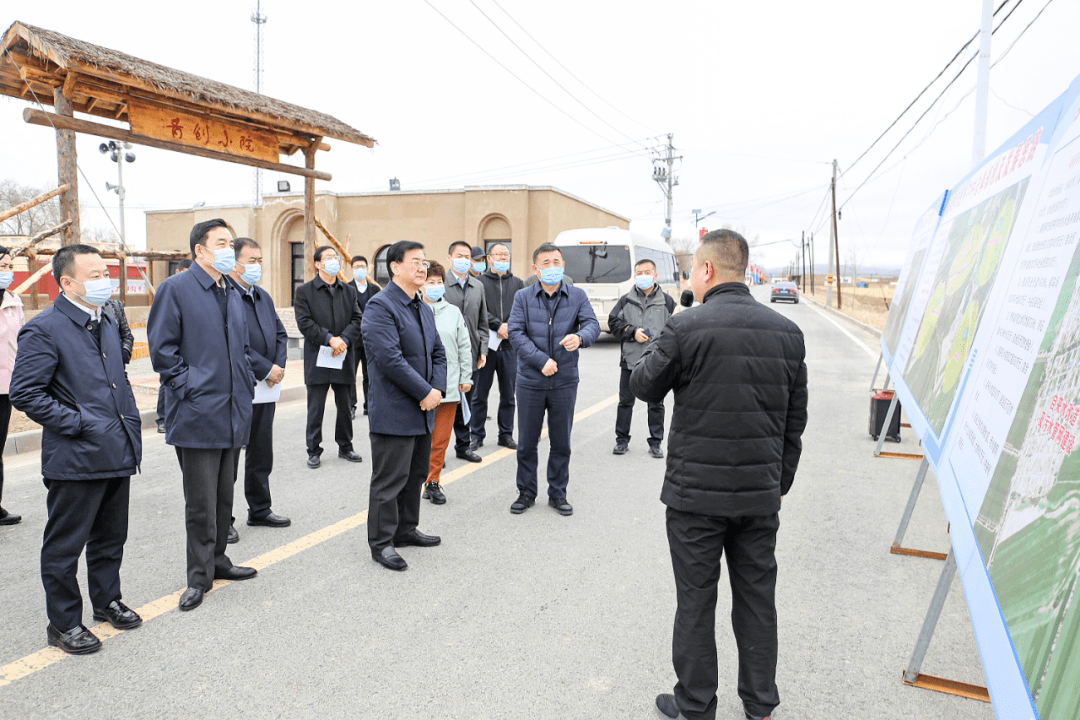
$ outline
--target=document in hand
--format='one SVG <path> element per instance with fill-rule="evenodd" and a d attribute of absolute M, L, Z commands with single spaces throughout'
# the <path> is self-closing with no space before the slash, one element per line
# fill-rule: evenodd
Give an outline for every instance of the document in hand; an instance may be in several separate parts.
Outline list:
<path fill-rule="evenodd" d="M 335 357 L 331 347 L 327 346 L 320 346 L 315 366 L 333 369 L 342 369 L 346 356 L 346 352 Z"/>
<path fill-rule="evenodd" d="M 501 340 L 498 336 L 497 332 L 489 329 L 489 339 L 488 348 L 492 350 L 498 350 Z"/>
<path fill-rule="evenodd" d="M 274 403 L 279 402 L 281 395 L 281 383 L 276 384 L 272 387 L 268 386 L 266 380 L 260 380 L 255 384 L 254 393 L 253 404 Z"/>

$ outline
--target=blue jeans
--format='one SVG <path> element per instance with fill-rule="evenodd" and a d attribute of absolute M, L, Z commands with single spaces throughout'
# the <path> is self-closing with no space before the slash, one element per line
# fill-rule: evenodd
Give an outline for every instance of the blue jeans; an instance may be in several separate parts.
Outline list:
<path fill-rule="evenodd" d="M 542 429 L 545 411 L 547 413 L 550 447 L 547 470 L 548 492 L 550 498 L 565 498 L 569 475 L 569 464 L 571 452 L 571 434 L 576 397 L 577 385 L 559 389 L 540 390 L 523 387 L 518 383 L 517 392 L 518 424 L 519 432 L 517 456 L 517 490 L 535 498 L 538 493 L 537 466 L 538 462 L 538 445 Z"/>

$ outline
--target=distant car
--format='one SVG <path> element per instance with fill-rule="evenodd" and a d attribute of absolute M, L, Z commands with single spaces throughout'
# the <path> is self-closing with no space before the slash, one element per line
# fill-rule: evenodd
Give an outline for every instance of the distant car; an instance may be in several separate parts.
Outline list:
<path fill-rule="evenodd" d="M 781 281 L 774 284 L 771 290 L 770 302 L 774 303 L 780 300 L 789 300 L 797 304 L 799 302 L 797 285 L 793 282 L 789 281 Z"/>

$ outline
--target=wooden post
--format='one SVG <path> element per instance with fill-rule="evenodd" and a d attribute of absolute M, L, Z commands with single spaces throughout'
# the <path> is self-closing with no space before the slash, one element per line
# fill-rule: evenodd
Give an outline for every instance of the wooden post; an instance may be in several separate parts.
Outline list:
<path fill-rule="evenodd" d="M 31 308 L 37 310 L 39 306 L 38 294 L 39 288 L 37 279 L 41 274 L 38 266 L 37 253 L 32 249 L 28 251 L 28 269 L 35 278 L 30 288 L 31 296 Z"/>
<path fill-rule="evenodd" d="M 81 237 L 80 226 L 78 189 L 78 177 L 75 134 L 73 130 L 58 130 L 56 131 L 57 141 L 57 152 L 59 184 L 71 186 L 60 198 L 62 220 L 70 220 L 72 224 L 63 231 L 62 245 L 72 245 L 78 243 Z M 56 87 L 53 92 L 56 114 L 73 117 L 73 108 L 71 101 L 63 93 L 63 87 Z M 37 307 L 36 290 L 33 299 L 33 307 Z"/>
<path fill-rule="evenodd" d="M 305 282 L 312 280 L 315 276 L 314 255 L 316 235 L 315 214 L 315 179 L 308 175 L 305 179 L 304 192 L 304 278 Z M 305 157 L 305 167 L 310 170 L 314 170 L 315 164 L 315 155 L 322 138 L 316 138 L 309 147 L 303 149 Z"/>
<path fill-rule="evenodd" d="M 126 289 L 126 256 L 120 253 L 119 258 L 119 273 L 120 279 L 119 289 L 120 301 L 122 305 L 127 306 Z"/>

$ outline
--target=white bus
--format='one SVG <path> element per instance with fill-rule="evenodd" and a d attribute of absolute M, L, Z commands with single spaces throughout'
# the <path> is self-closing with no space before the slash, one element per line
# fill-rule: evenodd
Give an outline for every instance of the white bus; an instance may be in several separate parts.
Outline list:
<path fill-rule="evenodd" d="M 555 244 L 561 249 L 565 265 L 565 273 L 575 286 L 585 291 L 603 330 L 608 331 L 608 316 L 619 298 L 634 287 L 634 266 L 638 261 L 646 259 L 653 261 L 656 267 L 660 286 L 678 301 L 680 288 L 678 264 L 673 250 L 665 241 L 633 233 L 616 227 L 567 230 L 556 236 Z"/>

